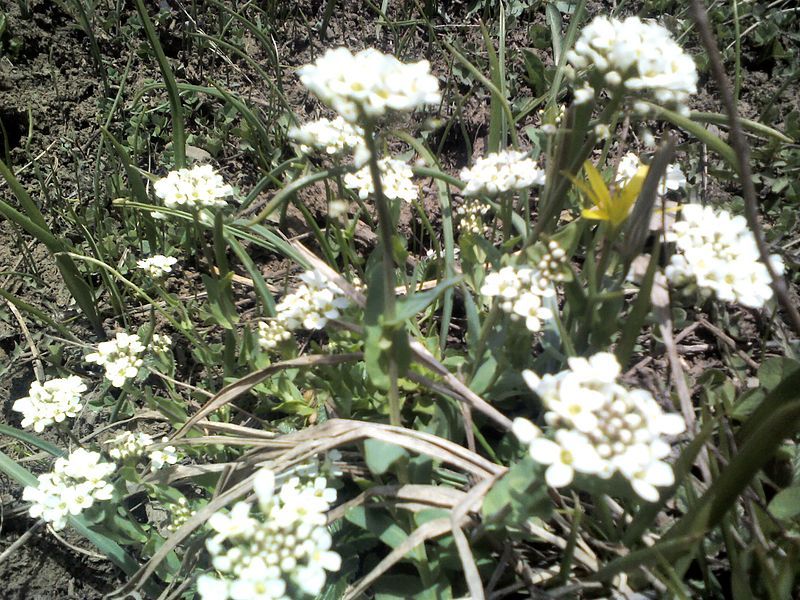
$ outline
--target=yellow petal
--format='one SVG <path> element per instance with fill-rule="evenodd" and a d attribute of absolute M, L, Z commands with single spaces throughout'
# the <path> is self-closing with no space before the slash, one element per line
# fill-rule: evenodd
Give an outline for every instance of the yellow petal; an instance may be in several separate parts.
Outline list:
<path fill-rule="evenodd" d="M 608 212 L 597 207 L 593 208 L 583 209 L 581 213 L 583 217 L 587 219 L 594 220 L 608 221 L 609 217 Z"/>
<path fill-rule="evenodd" d="M 610 193 L 601 175 L 591 162 L 587 160 L 584 163 L 584 168 L 590 185 L 597 199 L 594 203 L 601 206 L 608 206 L 610 199 Z"/>

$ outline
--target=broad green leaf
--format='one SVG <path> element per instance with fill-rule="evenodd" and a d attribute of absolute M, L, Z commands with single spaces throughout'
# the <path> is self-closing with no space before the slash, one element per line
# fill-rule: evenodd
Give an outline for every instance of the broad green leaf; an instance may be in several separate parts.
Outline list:
<path fill-rule="evenodd" d="M 376 475 L 381 475 L 387 472 L 394 463 L 409 456 L 407 451 L 401 447 L 375 439 L 368 439 L 364 443 L 365 462 L 372 473 Z"/>
<path fill-rule="evenodd" d="M 795 518 L 800 514 L 800 486 L 792 486 L 781 491 L 771 500 L 768 506 L 769 512 L 777 518 L 783 520 L 787 520 Z"/>
<path fill-rule="evenodd" d="M 396 307 L 396 317 L 394 322 L 386 323 L 388 325 L 398 324 L 413 317 L 421 312 L 436 300 L 441 295 L 450 288 L 460 283 L 463 278 L 462 276 L 450 278 L 442 281 L 433 288 L 423 292 L 414 292 L 405 297 L 398 299 Z"/>
<path fill-rule="evenodd" d="M 211 315 L 218 324 L 226 329 L 233 329 L 239 319 L 233 297 L 232 288 L 233 271 L 229 273 L 220 279 L 215 279 L 205 274 L 202 275 L 203 282 L 208 292 L 208 304 Z"/>
<path fill-rule="evenodd" d="M 395 548 L 405 541 L 408 536 L 404 530 L 397 524 L 395 520 L 380 510 L 373 509 L 369 510 L 362 506 L 358 506 L 350 509 L 345 515 L 346 520 L 378 537 L 382 542 L 392 548 Z"/>

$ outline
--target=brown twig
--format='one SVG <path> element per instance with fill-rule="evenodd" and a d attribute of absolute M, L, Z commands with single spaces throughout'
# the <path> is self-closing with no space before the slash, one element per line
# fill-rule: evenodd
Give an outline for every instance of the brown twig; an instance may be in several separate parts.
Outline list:
<path fill-rule="evenodd" d="M 735 102 L 718 47 L 702 0 L 691 0 L 693 19 L 699 35 L 708 55 L 711 72 L 716 82 L 724 106 L 728 116 L 730 127 L 729 131 L 731 145 L 736 155 L 739 178 L 742 185 L 742 194 L 744 201 L 746 219 L 755 239 L 761 260 L 765 265 L 772 281 L 772 286 L 779 303 L 784 310 L 795 332 L 800 335 L 800 313 L 791 301 L 785 280 L 774 268 L 769 259 L 769 252 L 759 220 L 755 187 L 753 182 L 749 148 L 741 126 Z"/>

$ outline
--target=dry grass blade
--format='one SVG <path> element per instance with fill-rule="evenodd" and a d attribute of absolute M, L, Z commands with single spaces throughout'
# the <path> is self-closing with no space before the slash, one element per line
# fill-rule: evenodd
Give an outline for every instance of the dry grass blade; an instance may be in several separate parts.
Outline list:
<path fill-rule="evenodd" d="M 454 509 L 450 516 L 452 533 L 464 571 L 464 576 L 470 593 L 470 597 L 474 600 L 484 600 L 485 596 L 482 581 L 470 547 L 465 535 L 462 530 L 462 524 L 466 519 L 469 512 L 477 509 L 494 482 L 496 478 L 491 478 L 478 483 Z"/>
<path fill-rule="evenodd" d="M 275 373 L 286 369 L 302 367 L 309 367 L 319 365 L 332 365 L 357 360 L 362 357 L 361 352 L 337 355 L 308 355 L 274 364 L 246 376 L 226 386 L 215 395 L 173 435 L 171 439 L 175 440 L 184 436 L 191 428 L 196 426 L 203 418 L 217 410 L 235 398 L 247 392 L 255 386 Z"/>

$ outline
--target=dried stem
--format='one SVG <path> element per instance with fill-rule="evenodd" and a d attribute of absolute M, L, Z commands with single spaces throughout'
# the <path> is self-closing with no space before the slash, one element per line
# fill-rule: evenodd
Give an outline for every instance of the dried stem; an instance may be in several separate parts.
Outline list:
<path fill-rule="evenodd" d="M 692 14 L 697 31 L 709 57 L 711 72 L 715 80 L 729 119 L 731 145 L 736 155 L 739 178 L 741 182 L 745 208 L 745 215 L 756 242 L 761 260 L 766 266 L 772 281 L 772 286 L 779 303 L 784 310 L 795 332 L 800 335 L 800 313 L 792 303 L 785 280 L 774 268 L 769 259 L 769 252 L 759 220 L 755 187 L 753 183 L 749 148 L 741 126 L 734 97 L 723 65 L 721 56 L 702 0 L 691 0 Z"/>

